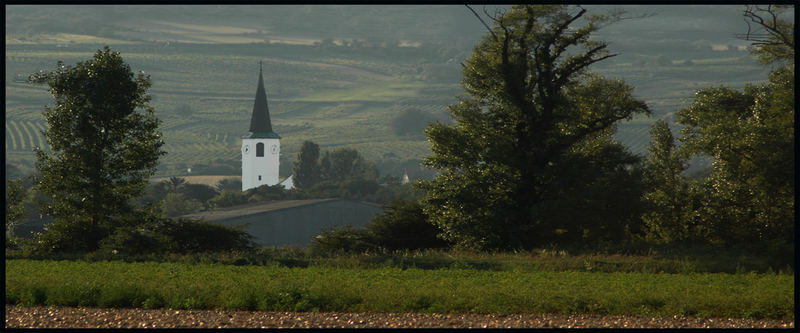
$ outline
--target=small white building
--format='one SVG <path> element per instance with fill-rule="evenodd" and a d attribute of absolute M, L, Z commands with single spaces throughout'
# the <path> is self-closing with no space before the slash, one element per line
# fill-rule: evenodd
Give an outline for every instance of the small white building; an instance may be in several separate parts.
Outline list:
<path fill-rule="evenodd" d="M 293 180 L 293 175 L 291 175 L 285 179 L 278 184 L 281 185 L 287 190 L 294 189 Z"/>
<path fill-rule="evenodd" d="M 263 80 L 262 70 L 260 67 L 258 84 L 249 131 L 252 133 L 249 137 L 243 138 L 241 151 L 242 157 L 242 191 L 265 185 L 275 185 L 279 183 L 280 145 L 280 136 L 272 130 L 271 122 Z"/>

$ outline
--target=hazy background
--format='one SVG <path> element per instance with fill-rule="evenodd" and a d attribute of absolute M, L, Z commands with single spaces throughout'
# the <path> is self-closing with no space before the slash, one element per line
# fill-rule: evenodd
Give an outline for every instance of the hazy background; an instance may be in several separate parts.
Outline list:
<path fill-rule="evenodd" d="M 168 154 L 162 158 L 158 176 L 185 175 L 188 168 L 195 174 L 240 174 L 239 139 L 247 134 L 257 80 L 259 60 L 264 62 L 264 76 L 273 124 L 282 139 L 282 177 L 291 173 L 291 164 L 303 140 L 314 140 L 324 149 L 351 147 L 378 163 L 381 173 L 399 175 L 406 171 L 414 177 L 419 159 L 429 154 L 428 145 L 421 130 L 429 121 L 450 121 L 446 108 L 460 92 L 461 62 L 470 55 L 473 47 L 487 31 L 466 7 L 458 5 L 434 6 L 172 6 L 6 5 L 6 163 L 17 170 L 31 170 L 33 159 L 32 146 L 47 146 L 39 131 L 46 126 L 41 115 L 44 105 L 53 105 L 45 87 L 28 85 L 25 78 L 34 71 L 54 69 L 59 59 L 69 64 L 88 59 L 105 44 L 121 54 L 134 71 L 151 74 L 153 104 L 162 123 Z M 748 30 L 741 13 L 745 6 L 638 5 L 634 6 L 585 6 L 592 14 L 624 9 L 629 17 L 646 17 L 623 20 L 600 31 L 594 38 L 609 41 L 611 52 L 619 55 L 593 66 L 594 71 L 610 77 L 621 77 L 636 88 L 635 94 L 646 101 L 654 112 L 653 117 L 637 119 L 620 126 L 617 138 L 641 155 L 647 149 L 649 124 L 659 117 L 671 121 L 675 110 L 689 104 L 695 90 L 715 84 L 741 88 L 747 83 L 764 80 L 769 69 L 757 63 L 748 51 L 748 43 L 734 37 Z M 476 11 L 492 13 L 504 7 L 472 6 Z"/>

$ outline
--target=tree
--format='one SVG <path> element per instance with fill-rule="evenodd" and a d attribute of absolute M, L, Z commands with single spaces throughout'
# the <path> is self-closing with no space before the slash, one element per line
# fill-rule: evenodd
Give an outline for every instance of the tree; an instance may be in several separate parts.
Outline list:
<path fill-rule="evenodd" d="M 326 229 L 319 235 L 313 238 L 310 245 L 310 252 L 315 255 L 334 255 L 348 253 L 363 253 L 376 250 L 376 246 L 369 231 L 363 228 L 356 228 L 350 225 L 345 225 L 338 227 L 330 227 Z"/>
<path fill-rule="evenodd" d="M 164 183 L 164 188 L 166 188 L 168 192 L 175 193 L 177 193 L 186 183 L 186 179 L 181 177 L 171 177 L 167 180 L 162 181 L 163 185 Z"/>
<path fill-rule="evenodd" d="M 334 152 L 325 151 L 320 162 L 321 174 L 323 180 L 330 181 L 343 181 L 352 178 L 360 178 L 368 180 L 377 180 L 378 176 L 377 170 L 373 162 L 368 162 L 359 154 L 357 150 L 350 148 L 339 148 L 332 151 Z"/>
<path fill-rule="evenodd" d="M 311 186 L 302 188 L 304 195 L 313 198 L 342 197 L 351 199 L 364 200 L 379 190 L 380 186 L 377 182 L 378 172 L 374 163 L 366 160 L 353 148 L 340 148 L 332 151 L 325 151 L 319 163 L 320 181 Z"/>
<path fill-rule="evenodd" d="M 50 154 L 38 149 L 36 167 L 41 176 L 38 181 L 41 190 L 54 201 L 45 208 L 46 213 L 54 217 L 54 223 L 41 241 L 51 250 L 76 251 L 90 251 L 96 249 L 99 241 L 113 230 L 116 219 L 134 210 L 129 200 L 142 194 L 148 178 L 153 174 L 164 143 L 158 130 L 159 121 L 155 116 L 147 90 L 151 85 L 149 77 L 141 73 L 135 76 L 119 54 L 106 47 L 97 52 L 92 59 L 68 67 L 59 62 L 57 70 L 31 75 L 30 82 L 48 85 L 55 99 L 55 108 L 46 107 L 43 114 L 49 128 L 43 132 L 52 150 Z"/>
<path fill-rule="evenodd" d="M 405 135 L 409 134 L 414 135 L 419 135 L 423 134 L 423 130 L 427 127 L 429 123 L 433 122 L 435 119 L 432 115 L 417 109 L 407 109 L 400 113 L 391 120 L 390 126 L 396 135 Z"/>
<path fill-rule="evenodd" d="M 642 184 L 640 158 L 630 153 L 626 147 L 611 139 L 614 131 L 608 130 L 593 138 L 588 138 L 583 143 L 564 153 L 561 159 L 561 167 L 554 176 L 549 188 L 554 189 L 532 213 L 533 219 L 541 221 L 537 231 L 539 245 L 549 245 L 568 246 L 577 250 L 596 250 L 619 245 L 641 232 L 641 216 L 643 209 L 641 198 L 644 189 Z"/>
<path fill-rule="evenodd" d="M 212 187 L 208 185 L 202 184 L 198 184 L 188 183 L 183 185 L 177 193 L 183 194 L 187 199 L 195 200 L 200 203 L 207 208 L 209 200 L 217 196 L 220 193 Z"/>
<path fill-rule="evenodd" d="M 221 193 L 224 190 L 241 190 L 242 186 L 241 185 L 241 181 L 237 179 L 236 179 L 225 178 L 220 180 L 216 186 L 216 190 Z"/>
<path fill-rule="evenodd" d="M 251 249 L 255 246 L 252 236 L 238 227 L 231 227 L 209 222 L 179 218 L 175 219 L 145 218 L 147 221 L 138 227 L 125 226 L 117 228 L 112 234 L 102 240 L 98 252 L 105 253 L 115 253 L 119 255 L 136 255 L 158 253 L 194 253 L 213 252 Z"/>
<path fill-rule="evenodd" d="M 203 204 L 199 201 L 193 198 L 188 198 L 184 193 L 168 193 L 165 198 L 161 203 L 161 209 L 165 217 L 174 217 L 194 213 L 199 211 L 203 208 Z"/>
<path fill-rule="evenodd" d="M 219 195 L 213 198 L 208 201 L 209 206 L 213 209 L 233 206 L 243 204 L 248 202 L 248 197 L 245 193 L 240 190 L 223 190 Z"/>
<path fill-rule="evenodd" d="M 245 192 L 244 193 L 247 198 L 247 201 L 251 202 L 255 202 L 275 200 L 287 200 L 288 196 L 287 190 L 281 185 L 276 184 L 274 185 L 262 185 L 258 187 L 250 189 Z"/>
<path fill-rule="evenodd" d="M 712 242 L 735 246 L 759 246 L 784 247 L 785 252 L 791 255 L 794 239 L 794 24 L 779 17 L 788 6 L 747 6 L 744 15 L 750 29 L 744 39 L 754 42 L 754 53 L 763 63 L 776 65 L 765 84 L 750 84 L 741 91 L 725 87 L 706 88 L 696 92 L 694 102 L 688 107 L 678 111 L 678 122 L 684 126 L 682 141 L 685 155 L 708 155 L 714 158 L 710 174 L 701 188 L 702 202 L 698 215 Z M 764 33 L 753 32 L 751 23 L 763 29 Z"/>
<path fill-rule="evenodd" d="M 304 141 L 293 167 L 293 185 L 299 189 L 306 189 L 310 188 L 316 184 L 321 180 L 321 173 L 319 159 L 319 146 L 311 141 Z"/>
<path fill-rule="evenodd" d="M 23 180 L 19 179 L 20 180 L 11 180 L 6 183 L 5 204 L 6 245 L 14 236 L 14 229 L 25 216 L 26 212 L 24 202 L 26 195 L 26 190 L 24 189 L 22 184 Z"/>
<path fill-rule="evenodd" d="M 131 201 L 134 203 L 135 207 L 142 208 L 148 205 L 156 204 L 164 199 L 168 193 L 171 193 L 167 188 L 167 183 L 162 181 L 157 183 L 151 183 L 146 186 L 141 196 Z"/>
<path fill-rule="evenodd" d="M 240 227 L 227 226 L 216 223 L 179 218 L 174 220 L 165 220 L 158 224 L 155 230 L 158 234 L 166 237 L 169 241 L 164 244 L 167 251 L 171 253 L 188 253 L 211 252 L 252 249 L 255 245 L 253 241 L 253 236 L 245 231 Z"/>
<path fill-rule="evenodd" d="M 670 242 L 688 238 L 691 218 L 695 208 L 691 204 L 690 185 L 682 175 L 687 166 L 686 157 L 681 155 L 675 144 L 675 139 L 666 121 L 659 119 L 651 127 L 650 131 L 651 141 L 645 161 L 644 174 L 644 180 L 647 191 L 642 197 L 649 206 L 642 218 L 647 230 L 648 239 L 663 242 Z"/>
<path fill-rule="evenodd" d="M 618 121 L 649 112 L 645 103 L 632 97 L 632 88 L 619 80 L 610 80 L 586 72 L 590 65 L 613 56 L 606 51 L 607 44 L 589 39 L 590 35 L 614 17 L 596 15 L 586 16 L 584 9 L 560 5 L 556 6 L 513 6 L 509 12 L 491 18 L 494 24 L 464 66 L 462 85 L 466 91 L 450 109 L 456 124 L 451 126 L 437 123 L 425 130 L 433 152 L 422 163 L 440 171 L 438 178 L 418 185 L 427 192 L 421 203 L 431 222 L 443 230 L 442 238 L 459 246 L 482 249 L 531 247 L 548 243 L 552 220 L 540 213 L 561 196 L 558 181 L 570 176 L 560 171 L 568 167 L 570 152 L 582 146 L 588 147 L 600 133 L 611 130 Z M 581 19 L 586 23 L 580 27 L 574 26 Z"/>
<path fill-rule="evenodd" d="M 421 206 L 416 201 L 396 200 L 383 207 L 383 213 L 372 218 L 366 229 L 372 234 L 372 238 L 377 246 L 391 251 L 441 248 L 448 247 L 447 243 L 436 237 L 440 230 L 435 226 L 427 222 L 427 217 L 422 210 Z"/>
<path fill-rule="evenodd" d="M 702 89 L 697 92 L 694 102 L 687 108 L 678 111 L 678 122 L 684 125 L 682 140 L 687 154 L 704 154 L 714 158 L 703 205 L 703 223 L 710 231 L 714 240 L 727 244 L 754 243 L 782 239 L 788 242 L 793 236 L 794 212 L 794 126 L 793 88 L 774 81 L 766 85 L 746 87 L 743 92 L 724 87 Z"/>
<path fill-rule="evenodd" d="M 757 5 L 747 5 L 743 15 L 748 26 L 748 32 L 745 34 L 740 34 L 739 37 L 752 43 L 755 47 L 753 52 L 763 64 L 768 64 L 778 61 L 782 61 L 794 63 L 794 22 L 779 17 L 786 11 L 793 11 L 794 7 L 790 5 L 767 5 L 766 7 Z"/>

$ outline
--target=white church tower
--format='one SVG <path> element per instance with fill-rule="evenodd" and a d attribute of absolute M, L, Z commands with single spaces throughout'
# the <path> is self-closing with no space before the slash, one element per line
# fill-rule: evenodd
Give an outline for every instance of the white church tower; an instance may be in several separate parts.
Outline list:
<path fill-rule="evenodd" d="M 279 176 L 280 136 L 272 131 L 271 121 L 267 104 L 267 98 L 264 86 L 261 67 L 260 67 L 258 86 L 249 130 L 252 134 L 248 137 L 242 139 L 242 191 L 261 186 L 278 184 Z"/>

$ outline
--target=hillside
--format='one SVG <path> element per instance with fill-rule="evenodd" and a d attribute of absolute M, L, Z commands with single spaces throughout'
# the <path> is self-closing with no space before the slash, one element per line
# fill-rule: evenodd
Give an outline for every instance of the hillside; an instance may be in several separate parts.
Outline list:
<path fill-rule="evenodd" d="M 313 140 L 324 148 L 351 147 L 379 163 L 384 174 L 402 174 L 401 164 L 428 155 L 428 145 L 422 133 L 397 133 L 390 122 L 405 110 L 418 109 L 435 119 L 448 120 L 446 108 L 460 92 L 460 64 L 486 30 L 464 6 L 6 6 L 6 162 L 32 167 L 32 146 L 47 146 L 39 132 L 45 125 L 41 115 L 44 105 L 53 105 L 46 88 L 25 83 L 28 74 L 41 70 L 52 70 L 60 59 L 68 64 L 87 59 L 105 44 L 120 52 L 135 72 L 142 71 L 152 76 L 152 104 L 161 120 L 168 154 L 161 159 L 158 176 L 184 175 L 190 167 L 194 174 L 239 174 L 239 139 L 247 133 L 260 60 L 264 62 L 264 76 L 273 123 L 282 140 L 282 176 L 286 176 L 303 140 Z M 603 29 L 597 37 L 607 40 L 616 56 L 594 68 L 605 76 L 625 78 L 654 111 L 654 116 L 621 124 L 617 137 L 635 152 L 643 153 L 647 144 L 649 124 L 658 117 L 670 120 L 677 109 L 688 104 L 695 90 L 710 85 L 741 87 L 746 83 L 763 80 L 768 69 L 756 63 L 746 50 L 746 44 L 732 36 L 744 31 L 739 6 L 617 6 L 635 15 L 653 12 L 655 16 L 626 20 Z M 610 6 L 588 6 L 590 10 L 610 11 Z"/>

